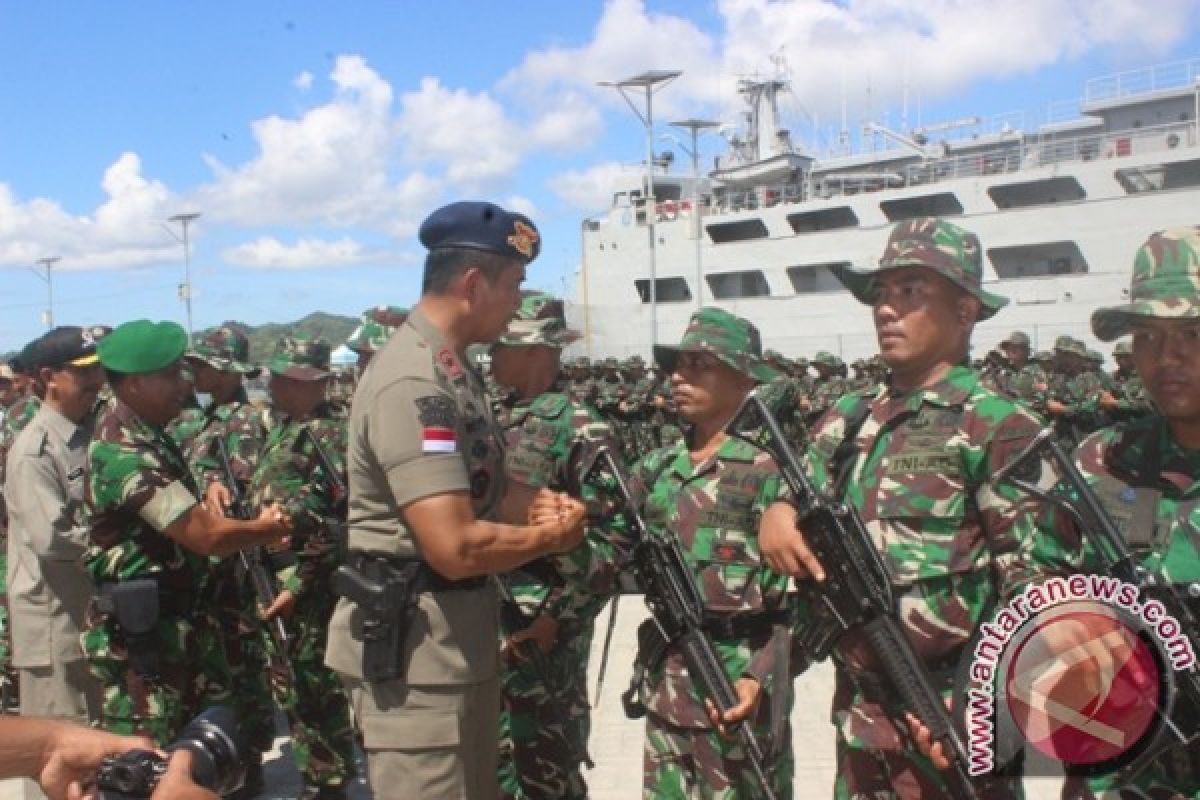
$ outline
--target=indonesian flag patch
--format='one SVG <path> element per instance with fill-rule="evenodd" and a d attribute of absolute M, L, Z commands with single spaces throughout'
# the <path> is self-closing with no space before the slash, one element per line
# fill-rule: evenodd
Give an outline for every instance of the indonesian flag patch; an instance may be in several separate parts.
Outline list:
<path fill-rule="evenodd" d="M 453 453 L 457 451 L 457 445 L 456 434 L 454 428 L 435 426 L 427 426 L 422 428 L 422 450 L 426 453 Z"/>

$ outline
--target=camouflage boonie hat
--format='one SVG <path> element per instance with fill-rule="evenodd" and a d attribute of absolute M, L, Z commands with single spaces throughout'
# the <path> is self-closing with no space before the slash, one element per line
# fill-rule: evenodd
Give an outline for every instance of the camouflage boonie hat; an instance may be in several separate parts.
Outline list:
<path fill-rule="evenodd" d="M 1091 349 L 1086 349 L 1086 356 L 1088 360 L 1096 364 L 1103 364 L 1104 360 L 1104 355 L 1099 351 Z"/>
<path fill-rule="evenodd" d="M 259 369 L 249 364 L 249 342 L 245 334 L 234 328 L 223 326 L 208 333 L 194 343 L 186 356 L 203 362 L 217 370 L 225 372 L 236 372 L 253 377 L 258 374 Z"/>
<path fill-rule="evenodd" d="M 394 332 L 404 323 L 410 311 L 404 307 L 380 305 L 363 312 L 359 326 L 352 332 L 345 343 L 347 348 L 360 354 L 376 352 L 381 349 Z"/>
<path fill-rule="evenodd" d="M 497 344 L 516 346 L 529 346 L 538 345 L 561 348 L 579 339 L 581 334 L 567 328 L 562 300 L 544 292 L 528 290 L 522 292 L 522 300 L 515 315 L 508 325 L 506 332 L 497 340 Z"/>
<path fill-rule="evenodd" d="M 1088 352 L 1085 344 L 1081 341 L 1067 335 L 1060 335 L 1055 339 L 1054 350 L 1057 352 L 1062 352 L 1075 355 L 1084 358 L 1088 358 Z"/>
<path fill-rule="evenodd" d="M 645 368 L 645 362 L 642 356 L 638 354 L 635 354 L 627 359 L 626 366 L 632 368 Z"/>
<path fill-rule="evenodd" d="M 603 359 L 603 360 L 600 366 L 605 369 L 610 369 L 615 370 L 619 369 L 619 362 L 617 358 L 609 356 Z"/>
<path fill-rule="evenodd" d="M 272 374 L 303 381 L 310 381 L 324 379 L 330 375 L 330 346 L 324 339 L 310 337 L 304 334 L 280 338 L 268 363 L 268 368 Z"/>
<path fill-rule="evenodd" d="M 729 367 L 758 381 L 768 382 L 778 377 L 778 373 L 763 361 L 759 330 L 749 321 L 718 308 L 705 307 L 692 314 L 679 346 L 654 345 L 654 355 L 656 362 L 669 372 L 673 372 L 679 352 L 708 352 Z"/>
<path fill-rule="evenodd" d="M 1001 346 L 1006 344 L 1022 346 L 1028 349 L 1031 347 L 1031 341 L 1028 335 L 1021 331 L 1013 331 L 1005 339 L 1000 342 Z"/>
<path fill-rule="evenodd" d="M 846 266 L 835 266 L 831 268 L 836 277 L 864 304 L 871 305 L 876 276 L 881 272 L 907 267 L 927 267 L 979 299 L 982 305 L 979 319 L 988 319 L 1009 302 L 1007 298 L 988 292 L 982 288 L 982 266 L 980 242 L 976 235 L 944 220 L 932 216 L 899 222 L 893 229 L 877 269 L 860 271 Z"/>
<path fill-rule="evenodd" d="M 1155 232 L 1138 250 L 1134 262 L 1128 304 L 1095 310 L 1091 318 L 1092 331 L 1100 341 L 1112 341 L 1129 332 L 1134 317 L 1145 317 L 1175 319 L 1192 319 L 1200 317 L 1200 226 L 1186 226 Z"/>
<path fill-rule="evenodd" d="M 1129 339 L 1123 339 L 1116 344 L 1113 350 L 1114 357 L 1119 356 L 1132 356 L 1133 352 L 1132 343 Z"/>
<path fill-rule="evenodd" d="M 1038 363 L 1047 363 L 1053 360 L 1053 352 L 1044 350 L 1035 352 L 1030 358 L 1031 361 Z"/>
<path fill-rule="evenodd" d="M 836 368 L 842 366 L 843 362 L 839 357 L 827 351 L 818 351 L 811 361 L 812 365 Z"/>

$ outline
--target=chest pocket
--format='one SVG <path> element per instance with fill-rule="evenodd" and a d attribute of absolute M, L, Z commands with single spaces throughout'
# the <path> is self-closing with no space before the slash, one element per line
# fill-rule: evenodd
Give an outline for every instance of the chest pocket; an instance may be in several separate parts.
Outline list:
<path fill-rule="evenodd" d="M 722 610 L 736 610 L 757 604 L 750 594 L 754 592 L 762 561 L 757 541 L 757 532 L 760 516 L 756 503 L 761 478 L 748 469 L 729 468 L 718 480 L 713 494 L 706 498 L 697 519 L 706 541 L 697 542 L 693 552 L 697 557 L 697 565 L 703 578 L 706 601 L 709 607 Z"/>

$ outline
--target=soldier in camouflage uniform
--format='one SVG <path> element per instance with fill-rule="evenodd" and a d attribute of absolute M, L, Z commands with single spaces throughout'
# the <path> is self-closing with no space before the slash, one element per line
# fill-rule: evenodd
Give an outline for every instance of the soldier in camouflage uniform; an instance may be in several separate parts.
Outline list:
<path fill-rule="evenodd" d="M 1126 421 L 1151 413 L 1153 409 L 1149 395 L 1141 378 L 1134 369 L 1132 344 L 1128 339 L 1115 344 L 1113 355 L 1118 367 L 1110 377 L 1112 388 L 1100 396 L 1099 407 L 1114 421 Z"/>
<path fill-rule="evenodd" d="M 1031 359 L 1031 343 L 1027 335 L 1020 331 L 1014 331 L 999 344 L 1006 356 L 1009 366 L 1001 378 L 998 389 L 1006 395 L 1023 403 L 1031 408 L 1045 408 L 1045 393 L 1049 385 L 1048 378 L 1042 366 Z"/>
<path fill-rule="evenodd" d="M 114 732 L 147 734 L 161 746 L 173 740 L 181 727 L 206 707 L 231 702 L 229 674 L 218 620 L 212 609 L 214 582 L 213 556 L 226 556 L 243 547 L 279 541 L 288 534 L 291 524 L 276 505 L 265 509 L 255 521 L 233 521 L 199 504 L 200 491 L 184 457 L 164 429 L 180 411 L 190 386 L 181 373 L 188 335 L 176 323 L 138 320 L 120 326 L 100 341 L 97 351 L 116 398 L 99 417 L 89 449 L 86 504 L 90 521 L 89 544 L 83 560 L 98 590 L 89 607 L 82 644 L 93 672 L 104 686 L 102 726 Z"/>
<path fill-rule="evenodd" d="M 826 351 L 819 351 L 813 359 L 812 364 L 818 376 L 814 383 L 809 405 L 808 420 L 810 424 L 816 420 L 842 397 L 851 391 L 847 381 L 842 374 L 846 366 L 840 357 Z"/>
<path fill-rule="evenodd" d="M 1092 316 L 1093 333 L 1104 342 L 1132 332 L 1132 356 L 1138 373 L 1159 412 L 1102 430 L 1088 437 L 1075 452 L 1074 460 L 1120 528 L 1141 565 L 1160 581 L 1176 584 L 1187 598 L 1186 586 L 1200 581 L 1200 225 L 1158 231 L 1136 253 L 1128 305 L 1098 309 Z M 1194 744 L 1168 752 L 1132 779 L 1120 780 L 1112 774 L 1069 779 L 1062 794 L 1072 800 L 1113 800 L 1130 797 L 1170 800 L 1200 798 L 1200 754 Z M 1200 708 L 1175 709 L 1174 720 L 1181 730 L 1193 735 L 1200 725 Z M 1090 541 L 1084 552 L 1084 572 L 1095 572 L 1101 567 Z"/>
<path fill-rule="evenodd" d="M 217 440 L 223 440 L 236 489 L 244 491 L 253 475 L 266 434 L 263 416 L 248 400 L 243 383 L 244 377 L 255 377 L 259 371 L 248 363 L 249 342 L 244 333 L 225 325 L 211 331 L 196 341 L 186 357 L 196 390 L 211 397 L 209 404 L 190 423 L 185 446 L 180 445 L 197 485 L 203 491 L 209 508 L 226 510 L 231 498 Z M 251 796 L 262 788 L 261 757 L 272 745 L 274 737 L 274 707 L 267 678 L 267 661 L 263 645 L 263 629 L 258 599 L 236 556 L 225 557 L 216 567 L 216 613 L 220 616 L 223 639 L 247 767 L 242 796 Z"/>
<path fill-rule="evenodd" d="M 1068 571 L 1073 550 L 1036 526 L 1034 517 L 1015 489 L 990 487 L 989 476 L 1028 444 L 1041 425 L 1030 412 L 980 385 L 979 375 L 964 364 L 975 321 L 989 318 L 1008 301 L 983 290 L 980 243 L 974 234 L 934 217 L 901 222 L 893 229 L 877 272 L 835 269 L 835 274 L 861 302 L 871 306 L 882 356 L 891 369 L 887 382 L 863 394 L 845 397 L 817 424 L 805 461 L 817 488 L 857 509 L 892 579 L 900 623 L 935 687 L 948 699 L 956 670 L 978 625 L 1028 583 L 1052 571 Z M 859 631 L 839 640 L 832 654 L 837 670 L 832 719 L 837 730 L 838 773 L 833 794 L 838 799 L 950 798 L 940 771 L 913 745 L 905 709 Z M 794 509 L 777 503 L 764 520 L 762 543 L 768 564 L 801 580 L 822 572 L 797 529 Z M 1018 796 L 1019 788 L 1012 778 L 992 788 L 989 798 Z"/>
<path fill-rule="evenodd" d="M 719 721 L 709 712 L 677 646 L 671 645 L 656 660 L 646 649 L 638 653 L 645 680 L 636 688 L 647 713 L 643 797 L 754 798 L 760 793 L 740 742 L 718 731 L 718 727 L 744 720 L 767 752 L 765 771 L 777 797 L 791 798 L 793 774 L 789 713 L 792 705 L 786 579 L 766 568 L 759 552 L 757 532 L 760 515 L 783 491 L 777 467 L 765 452 L 724 432 L 749 390 L 776 375 L 762 362 L 758 330 L 749 322 L 713 307 L 695 312 L 678 347 L 655 346 L 655 360 L 670 373 L 680 415 L 692 425 L 688 439 L 649 454 L 634 467 L 631 484 L 635 497 L 644 497 L 645 518 L 651 535 L 676 538 L 703 598 L 705 622 L 740 702 Z M 614 541 L 620 549 L 622 522 L 614 522 Z M 642 629 L 638 642 L 647 643 L 649 629 Z"/>
<path fill-rule="evenodd" d="M 627 362 L 627 368 L 625 372 L 626 394 L 617 404 L 617 415 L 624 423 L 628 439 L 626 457 L 631 461 L 658 447 L 659 443 L 651 419 L 653 408 L 653 396 L 658 382 L 645 370 L 645 363 L 641 356 L 635 354 Z"/>
<path fill-rule="evenodd" d="M 379 305 L 363 311 L 359 325 L 347 339 L 344 345 L 358 355 L 358 371 L 360 375 L 366 369 L 375 353 L 380 350 L 390 337 L 404 322 L 408 314 L 408 308 L 397 306 Z"/>
<path fill-rule="evenodd" d="M 587 752 L 590 714 L 586 688 L 587 665 L 595 619 L 608 597 L 566 582 L 555 567 L 556 560 L 543 557 L 503 577 L 519 607 L 502 615 L 502 690 L 504 706 L 501 714 L 499 777 L 502 798 L 532 800 L 536 798 L 587 798 L 587 788 L 579 765 Z M 505 469 L 509 478 L 532 487 L 568 491 L 579 479 L 583 449 L 571 447 L 576 439 L 611 444 L 609 427 L 592 407 L 577 402 L 552 386 L 562 348 L 578 338 L 577 332 L 567 329 L 561 301 L 547 294 L 529 290 L 507 331 L 492 348 L 492 367 L 498 383 L 513 388 L 518 399 L 505 430 Z M 532 662 L 517 655 L 514 642 L 541 648 L 549 675 L 539 676 Z M 590 537 L 601 536 L 599 529 L 591 529 Z"/>
<path fill-rule="evenodd" d="M 254 508 L 279 502 L 295 523 L 290 550 L 272 555 L 281 589 L 273 606 L 265 611 L 264 617 L 282 616 L 292 637 L 289 654 L 276 654 L 274 640 L 264 640 L 269 653 L 290 658 L 297 684 L 289 686 L 282 673 L 273 669 L 271 679 L 276 700 L 287 714 L 293 735 L 292 753 L 305 784 L 304 798 L 344 798 L 350 781 L 355 777 L 354 738 L 347 697 L 339 677 L 324 664 L 328 623 L 336 600 L 330 588 L 330 578 L 344 555 L 345 499 L 336 487 L 338 480 L 345 486 L 344 461 L 347 442 L 347 418 L 326 403 L 330 350 L 326 341 L 298 335 L 281 339 L 267 365 L 271 374 L 269 389 L 276 416 L 251 481 L 249 495 Z M 319 443 L 338 475 L 328 476 L 313 440 Z"/>

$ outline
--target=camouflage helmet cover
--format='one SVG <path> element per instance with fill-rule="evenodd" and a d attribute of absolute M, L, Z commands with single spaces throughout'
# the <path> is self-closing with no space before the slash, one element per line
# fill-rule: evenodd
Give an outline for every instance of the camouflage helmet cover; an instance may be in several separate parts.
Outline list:
<path fill-rule="evenodd" d="M 249 342 L 247 336 L 238 329 L 228 326 L 223 326 L 209 332 L 197 340 L 186 354 L 188 358 L 198 360 L 207 364 L 217 370 L 225 372 L 236 372 L 252 376 L 257 375 L 260 370 L 249 363 Z"/>
<path fill-rule="evenodd" d="M 311 337 L 306 334 L 296 334 L 278 339 L 275 350 L 268 363 L 268 368 L 272 374 L 303 381 L 322 380 L 330 375 L 330 346 L 324 339 Z"/>
<path fill-rule="evenodd" d="M 534 290 L 522 291 L 522 300 L 514 318 L 510 321 L 506 332 L 498 339 L 497 344 L 516 346 L 532 346 L 537 345 L 560 348 L 580 339 L 579 333 L 567 327 L 564 308 L 561 300 L 547 293 Z"/>
<path fill-rule="evenodd" d="M 836 277 L 864 304 L 872 305 L 876 276 L 881 272 L 908 267 L 925 267 L 937 273 L 981 301 L 980 319 L 988 319 L 1008 303 L 1008 299 L 982 289 L 983 272 L 980 241 L 976 235 L 949 222 L 935 217 L 923 217 L 899 222 L 892 230 L 877 269 L 860 271 L 847 266 L 838 265 L 831 268 Z"/>
<path fill-rule="evenodd" d="M 1061 335 L 1056 338 L 1054 346 L 1055 352 L 1065 353 L 1084 358 L 1088 358 L 1088 350 L 1083 342 L 1068 335 Z"/>
<path fill-rule="evenodd" d="M 1200 319 L 1200 226 L 1193 225 L 1159 231 L 1151 235 L 1135 254 L 1128 304 L 1095 310 L 1091 318 L 1092 331 L 1100 341 L 1112 341 L 1128 333 L 1135 318 L 1140 317 L 1175 319 Z"/>
<path fill-rule="evenodd" d="M 655 345 L 654 354 L 656 362 L 669 372 L 673 372 L 679 352 L 708 352 L 729 367 L 758 381 L 769 382 L 779 374 L 762 360 L 761 340 L 758 329 L 747 320 L 715 307 L 704 307 L 693 314 L 678 346 Z"/>

